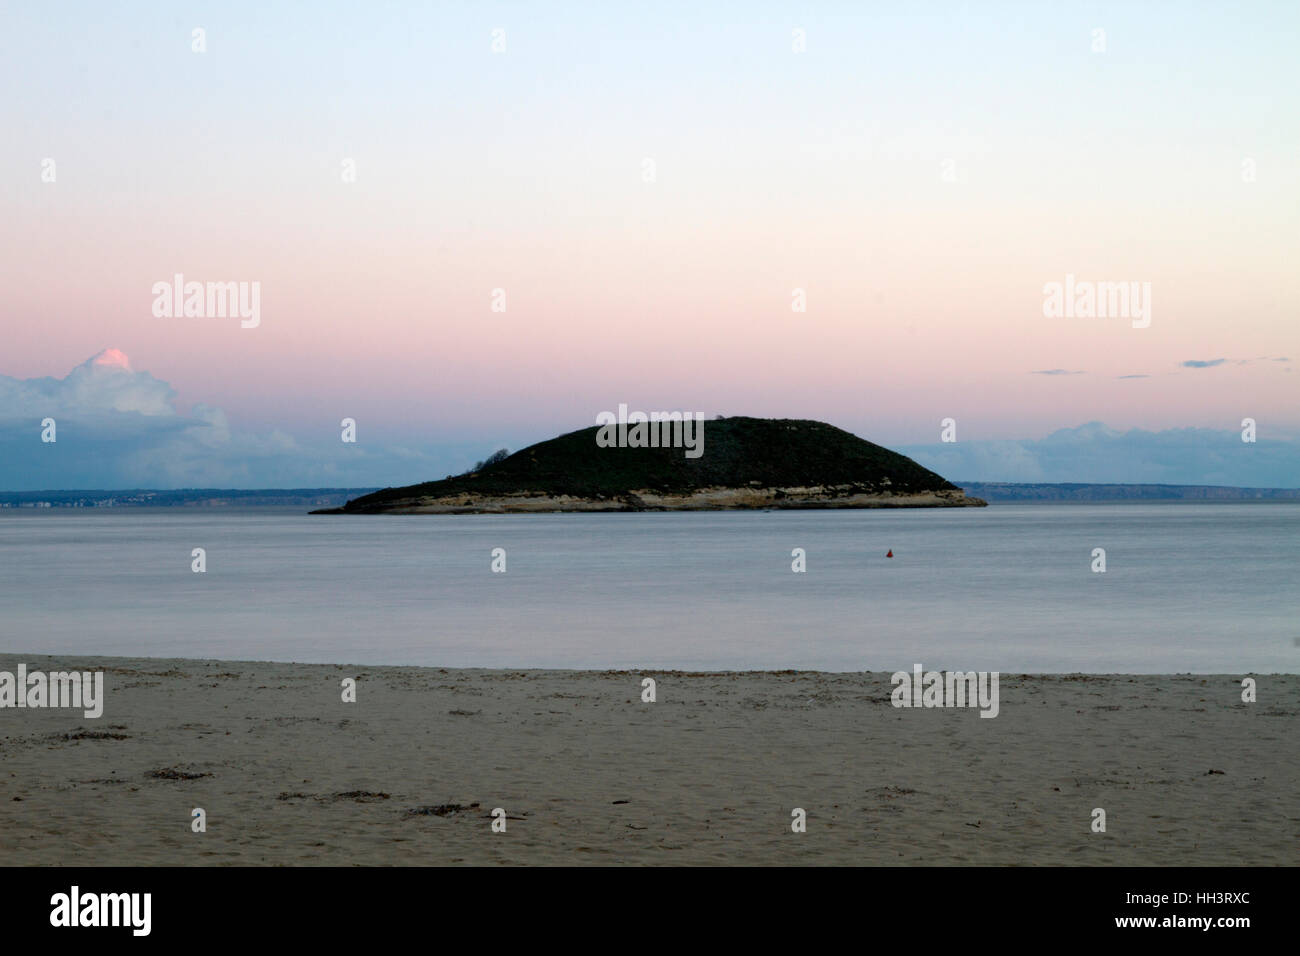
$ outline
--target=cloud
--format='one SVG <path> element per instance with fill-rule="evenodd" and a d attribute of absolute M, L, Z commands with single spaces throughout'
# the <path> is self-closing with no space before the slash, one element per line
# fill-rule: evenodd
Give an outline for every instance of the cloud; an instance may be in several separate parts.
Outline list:
<path fill-rule="evenodd" d="M 410 447 L 410 435 L 399 445 L 384 442 L 377 433 L 354 445 L 341 442 L 339 429 L 326 428 L 310 442 L 303 441 L 277 428 L 261 433 L 233 428 L 222 409 L 197 403 L 185 415 L 175 408 L 175 390 L 166 382 L 132 368 L 127 355 L 109 348 L 78 366 L 62 378 L 17 379 L 0 375 L 0 490 L 164 488 L 195 487 L 369 487 L 421 481 L 454 472 L 471 463 L 481 448 L 445 447 L 437 451 Z M 42 442 L 43 419 L 54 418 L 56 442 Z"/>
<path fill-rule="evenodd" d="M 1300 487 L 1300 441 L 1260 438 L 1254 443 L 1243 443 L 1240 431 L 1187 428 L 1154 432 L 1138 429 L 1120 431 L 1097 421 L 1077 427 L 1059 430 L 1042 439 L 971 442 L 902 447 L 897 450 L 953 481 L 978 481 L 1195 484 L 1247 487 Z"/>
<path fill-rule="evenodd" d="M 46 378 L 23 380 L 0 376 L 0 420 L 12 420 L 34 416 L 49 417 L 88 415 L 97 416 L 112 413 L 136 413 L 147 416 L 174 416 L 174 389 L 147 373 L 131 371 L 126 355 L 115 349 L 109 348 L 76 367 L 63 379 Z"/>
<path fill-rule="evenodd" d="M 1051 376 L 1072 375 L 1086 374 L 1081 371 L 1071 371 L 1057 368 L 1059 369 L 1041 370 L 1031 372 L 1031 374 Z"/>
<path fill-rule="evenodd" d="M 1289 357 L 1276 357 L 1260 356 L 1255 359 L 1246 359 L 1238 360 L 1236 364 L 1243 365 L 1250 365 L 1256 362 L 1265 362 L 1288 363 L 1291 361 Z M 1282 371 L 1290 371 L 1290 369 L 1285 369 Z"/>
<path fill-rule="evenodd" d="M 1147 374 L 1129 374 L 1125 375 L 1117 376 L 1117 379 L 1142 379 L 1151 377 Z"/>
<path fill-rule="evenodd" d="M 1225 363 L 1226 359 L 1221 358 L 1210 360 L 1188 360 L 1181 363 L 1182 367 L 1189 368 L 1208 368 L 1217 366 Z"/>

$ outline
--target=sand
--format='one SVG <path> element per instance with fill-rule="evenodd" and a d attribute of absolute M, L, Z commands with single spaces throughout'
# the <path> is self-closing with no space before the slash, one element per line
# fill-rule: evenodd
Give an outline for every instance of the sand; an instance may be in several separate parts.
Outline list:
<path fill-rule="evenodd" d="M 889 674 L 502 671 L 113 658 L 0 656 L 0 669 L 104 670 L 108 697 L 99 720 L 71 710 L 0 709 L 0 865 L 246 865 L 449 864 L 1264 865 L 1300 863 L 1300 676 L 1259 676 L 1258 703 L 1242 703 L 1239 676 L 1002 675 L 998 718 L 981 719 L 975 709 L 901 709 L 891 706 Z M 358 679 L 356 704 L 340 700 L 343 677 Z M 657 703 L 640 701 L 644 676 L 657 680 Z M 791 810 L 806 809 L 807 832 L 791 832 Z M 191 832 L 191 810 L 206 810 L 207 831 Z M 1106 833 L 1091 832 L 1094 807 L 1106 809 Z M 506 810 L 506 832 L 493 832 L 490 810 Z"/>

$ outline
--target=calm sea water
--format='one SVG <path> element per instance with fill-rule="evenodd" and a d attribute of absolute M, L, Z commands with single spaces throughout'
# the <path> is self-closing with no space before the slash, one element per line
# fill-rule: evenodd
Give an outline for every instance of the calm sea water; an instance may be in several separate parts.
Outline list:
<path fill-rule="evenodd" d="M 1010 505 L 954 510 L 499 516 L 317 517 L 280 509 L 195 510 L 0 511 L 0 650 L 21 653 L 133 655 L 318 662 L 492 667 L 891 670 L 925 667 L 1023 672 L 1300 672 L 1300 506 L 1283 503 Z M 490 552 L 507 549 L 507 573 L 491 573 Z M 191 549 L 206 548 L 207 572 L 191 572 Z M 1093 548 L 1106 548 L 1107 573 L 1091 572 Z M 807 573 L 791 573 L 793 548 L 806 550 Z"/>

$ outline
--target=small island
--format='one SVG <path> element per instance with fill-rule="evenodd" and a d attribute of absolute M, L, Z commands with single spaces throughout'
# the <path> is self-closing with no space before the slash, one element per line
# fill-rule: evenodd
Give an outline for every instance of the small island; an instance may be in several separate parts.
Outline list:
<path fill-rule="evenodd" d="M 986 506 L 986 501 L 966 496 L 963 490 L 908 458 L 825 423 L 807 420 L 730 417 L 704 421 L 704 454 L 688 458 L 679 447 L 602 447 L 597 441 L 599 426 L 582 429 L 528 447 L 465 474 L 411 486 L 384 489 L 311 514 L 452 514 L 554 512 L 614 512 L 764 509 L 941 507 Z"/>

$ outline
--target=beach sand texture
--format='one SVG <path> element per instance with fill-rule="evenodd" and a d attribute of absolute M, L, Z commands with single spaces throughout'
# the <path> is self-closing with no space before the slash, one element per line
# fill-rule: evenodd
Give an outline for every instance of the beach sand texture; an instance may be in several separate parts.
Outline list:
<path fill-rule="evenodd" d="M 78 710 L 0 709 L 0 865 L 699 864 L 792 865 L 1267 865 L 1300 863 L 1300 676 L 1258 676 L 1258 703 L 1241 702 L 1241 676 L 1001 675 L 999 717 L 983 720 L 976 709 L 902 709 L 891 706 L 889 673 L 513 671 L 5 655 L 0 670 L 105 670 L 104 716 L 89 720 Z M 357 703 L 342 702 L 340 680 L 357 678 Z M 499 806 L 509 815 L 505 833 L 492 832 L 491 811 Z M 642 677 L 656 680 L 657 702 L 641 702 Z M 792 809 L 807 811 L 807 833 L 791 832 Z M 191 832 L 191 810 L 206 810 L 207 832 Z M 1096 807 L 1106 809 L 1106 833 L 1090 832 Z"/>

